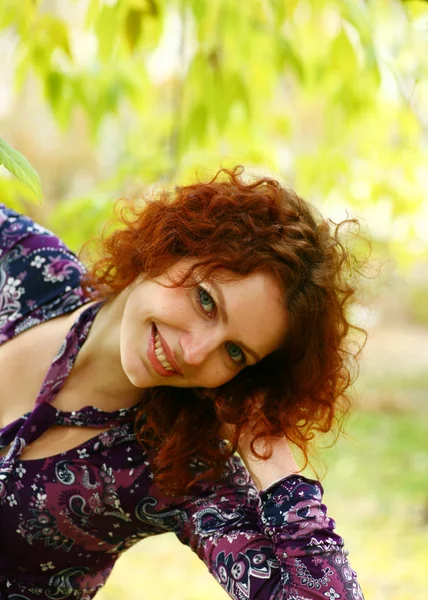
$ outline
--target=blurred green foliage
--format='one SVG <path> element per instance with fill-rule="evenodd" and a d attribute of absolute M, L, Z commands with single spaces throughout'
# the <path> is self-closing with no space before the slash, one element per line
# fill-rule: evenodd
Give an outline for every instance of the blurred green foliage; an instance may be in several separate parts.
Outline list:
<path fill-rule="evenodd" d="M 428 327 L 428 284 L 413 285 L 409 293 L 410 305 L 410 316 L 412 321 L 422 326 Z"/>
<path fill-rule="evenodd" d="M 198 0 L 3 0 L 0 6 L 0 31 L 11 33 L 16 43 L 15 85 L 22 87 L 31 75 L 37 77 L 54 118 L 63 131 L 72 127 L 76 110 L 84 114 L 95 146 L 111 145 L 114 157 L 112 173 L 86 199 L 67 197 L 67 207 L 57 206 L 51 217 L 72 247 L 78 247 L 90 231 L 70 226 L 79 223 L 82 205 L 91 224 L 110 214 L 112 199 L 129 189 L 130 182 L 144 187 L 155 182 L 185 181 L 196 172 L 212 174 L 219 166 L 241 163 L 259 170 L 267 168 L 331 215 L 343 203 L 366 217 L 366 208 L 374 237 L 405 262 L 426 252 L 424 233 L 420 230 L 427 180 L 426 109 L 428 105 L 427 78 L 428 37 L 424 28 L 428 14 L 426 2 L 387 0 L 249 0 L 242 2 Z"/>

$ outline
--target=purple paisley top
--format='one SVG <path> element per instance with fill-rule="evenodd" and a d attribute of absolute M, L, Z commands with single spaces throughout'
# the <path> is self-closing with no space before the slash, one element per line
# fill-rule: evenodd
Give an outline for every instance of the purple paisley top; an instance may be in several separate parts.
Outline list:
<path fill-rule="evenodd" d="M 47 374 L 32 411 L 0 430 L 0 448 L 11 445 L 7 455 L 0 459 L 0 599 L 16 600 L 59 599 L 89 600 L 102 587 L 119 555 L 140 539 L 171 530 L 203 560 L 214 576 L 233 599 L 344 600 L 363 600 L 362 593 L 344 552 L 342 538 L 334 532 L 334 521 L 327 516 L 320 483 L 300 476 L 288 476 L 259 494 L 239 458 L 231 459 L 227 465 L 224 481 L 199 483 L 189 496 L 168 496 L 159 490 L 148 459 L 136 440 L 132 425 L 136 408 L 107 412 L 88 406 L 77 412 L 62 412 L 51 404 L 71 369 L 100 306 L 93 304 L 82 313 L 69 332 Z M 0 344 L 29 328 L 85 304 L 80 282 L 84 267 L 59 239 L 27 218 L 0 205 Z M 44 459 L 20 460 L 21 451 L 53 424 L 110 428 L 72 450 Z M 202 466 L 196 461 L 191 467 L 196 471 Z"/>

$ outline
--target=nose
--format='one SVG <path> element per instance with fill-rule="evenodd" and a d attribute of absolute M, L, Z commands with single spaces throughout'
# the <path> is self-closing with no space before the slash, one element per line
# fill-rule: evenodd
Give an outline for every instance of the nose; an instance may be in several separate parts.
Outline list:
<path fill-rule="evenodd" d="M 186 332 L 181 335 L 179 342 L 183 355 L 184 362 L 190 365 L 197 366 L 206 361 L 209 356 L 222 342 L 220 333 L 212 330 L 207 330 L 206 329 L 192 332 Z"/>

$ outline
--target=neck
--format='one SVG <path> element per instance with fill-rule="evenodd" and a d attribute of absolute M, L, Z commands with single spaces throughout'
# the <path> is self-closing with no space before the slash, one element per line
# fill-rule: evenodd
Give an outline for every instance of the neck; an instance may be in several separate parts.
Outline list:
<path fill-rule="evenodd" d="M 122 315 L 127 296 L 126 289 L 115 298 L 101 307 L 94 320 L 87 338 L 78 355 L 67 382 L 68 391 L 81 388 L 82 382 L 85 384 L 85 388 L 91 396 L 91 404 L 105 410 L 116 410 L 134 405 L 141 399 L 142 390 L 134 386 L 126 376 L 122 368 L 120 353 L 120 338 Z"/>

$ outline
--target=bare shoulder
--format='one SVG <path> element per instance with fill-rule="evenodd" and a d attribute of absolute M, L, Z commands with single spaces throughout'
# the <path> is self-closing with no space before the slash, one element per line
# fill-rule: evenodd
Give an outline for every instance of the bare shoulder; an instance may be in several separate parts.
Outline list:
<path fill-rule="evenodd" d="M 71 326 L 78 316 L 87 306 L 83 306 L 73 312 L 39 324 L 23 332 L 0 346 L 0 429 L 32 409 L 41 386 L 48 370 Z"/>

